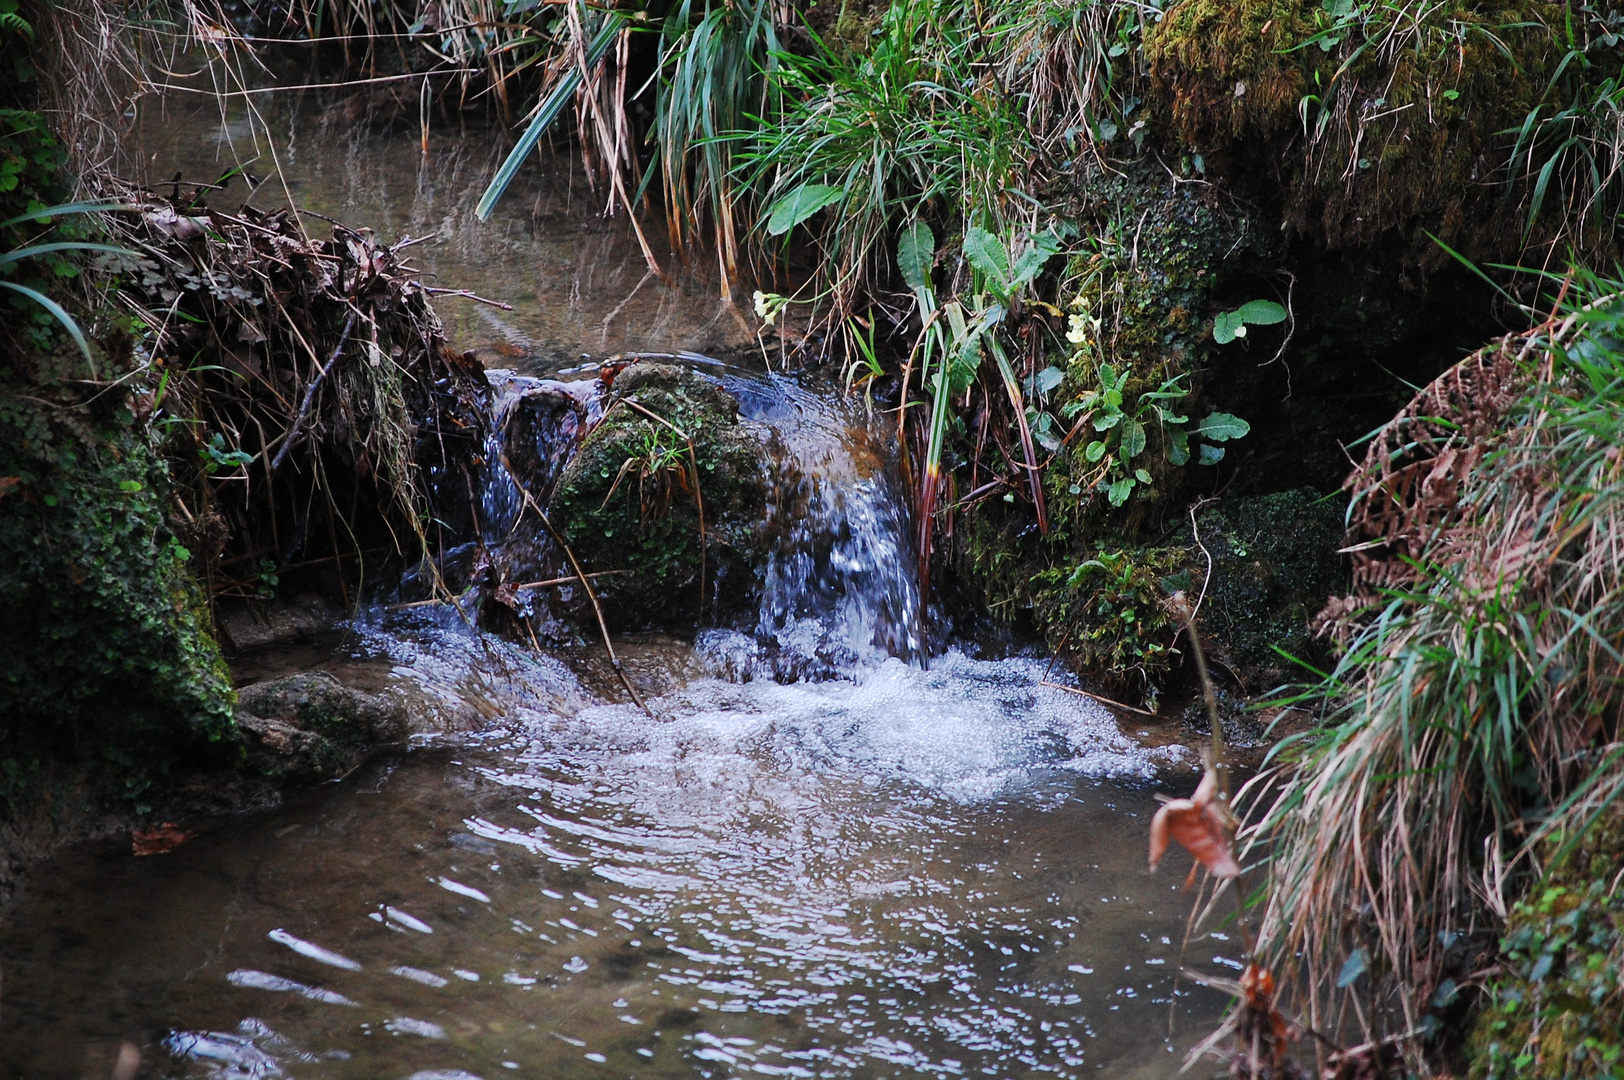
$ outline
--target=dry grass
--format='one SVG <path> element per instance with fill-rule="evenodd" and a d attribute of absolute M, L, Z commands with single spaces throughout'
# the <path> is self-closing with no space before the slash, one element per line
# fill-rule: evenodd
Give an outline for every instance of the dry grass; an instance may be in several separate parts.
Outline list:
<path fill-rule="evenodd" d="M 1336 1037 L 1400 1041 L 1412 1068 L 1425 1071 L 1432 1037 L 1459 986 L 1471 984 L 1479 949 L 1491 942 L 1519 874 L 1529 871 L 1529 840 L 1554 827 L 1576 835 L 1574 815 L 1594 814 L 1624 788 L 1618 750 L 1624 645 L 1624 310 L 1615 283 L 1591 280 L 1573 288 L 1591 298 L 1530 331 L 1492 344 L 1426 389 L 1377 439 L 1353 479 L 1352 539 L 1360 552 L 1353 596 L 1327 611 L 1347 648 L 1323 692 L 1332 705 L 1325 733 L 1283 748 L 1286 760 L 1244 790 L 1254 820 L 1242 835 L 1252 859 L 1268 856 L 1270 881 L 1259 930 L 1262 960 L 1284 971 L 1301 966 L 1296 989 L 1310 1026 Z"/>

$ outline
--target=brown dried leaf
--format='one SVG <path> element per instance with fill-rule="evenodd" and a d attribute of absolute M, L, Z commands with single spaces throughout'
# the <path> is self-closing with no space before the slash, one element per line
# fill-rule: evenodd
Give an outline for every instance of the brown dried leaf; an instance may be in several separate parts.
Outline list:
<path fill-rule="evenodd" d="M 171 822 L 166 822 L 148 829 L 132 831 L 132 847 L 134 856 L 146 856 L 167 853 L 193 837 L 196 833 L 183 829 Z"/>
<path fill-rule="evenodd" d="M 1170 799 L 1160 807 L 1152 819 L 1149 856 L 1150 869 L 1155 871 L 1171 840 L 1176 840 L 1216 878 L 1226 879 L 1238 876 L 1240 868 L 1232 853 L 1227 815 L 1217 796 L 1217 772 L 1209 765 L 1192 799 Z"/>

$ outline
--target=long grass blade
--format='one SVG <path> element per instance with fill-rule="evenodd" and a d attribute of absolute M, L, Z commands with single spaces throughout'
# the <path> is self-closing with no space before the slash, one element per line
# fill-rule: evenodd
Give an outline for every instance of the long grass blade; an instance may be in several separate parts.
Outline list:
<path fill-rule="evenodd" d="M 584 83 L 584 76 L 580 66 L 572 66 L 560 76 L 550 93 L 540 103 L 530 123 L 512 150 L 497 170 L 475 208 L 475 215 L 481 221 L 487 221 L 496 204 L 511 184 L 523 162 Z M 627 23 L 627 15 L 618 11 L 604 12 L 604 22 L 592 39 L 585 53 L 585 66 L 591 68 L 599 64 L 615 44 L 619 34 Z"/>

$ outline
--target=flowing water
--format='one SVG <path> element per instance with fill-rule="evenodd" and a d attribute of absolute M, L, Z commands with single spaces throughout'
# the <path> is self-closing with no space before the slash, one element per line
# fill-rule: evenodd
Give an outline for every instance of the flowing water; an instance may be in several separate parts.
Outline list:
<path fill-rule="evenodd" d="M 682 263 L 670 251 L 659 228 L 647 235 L 665 278 L 652 275 L 624 215 L 605 220 L 606 192 L 592 190 L 569 148 L 553 153 L 543 147 L 497 205 L 489 222 L 479 222 L 473 212 L 486 184 L 512 143 L 482 110 L 464 114 L 435 109 L 422 131 L 416 92 L 385 85 L 357 91 L 281 92 L 231 100 L 224 113 L 213 100 L 196 92 L 144 100 L 138 120 L 143 155 L 136 173 L 163 193 L 191 194 L 191 187 L 171 187 L 171 178 L 206 183 L 228 175 L 226 189 L 208 198 L 228 210 L 244 200 L 266 209 L 289 204 L 372 232 L 388 245 L 412 236 L 412 260 L 432 286 L 463 290 L 512 307 L 506 311 L 463 298 L 441 297 L 435 305 L 459 344 L 489 363 L 535 372 L 623 352 L 688 350 L 714 355 L 760 351 L 747 291 L 741 304 L 724 303 L 712 262 Z M 284 82 L 317 82 L 319 71 L 286 70 Z M 312 233 L 328 228 L 319 216 L 306 218 Z"/>
<path fill-rule="evenodd" d="M 772 560 L 757 617 L 684 643 L 627 643 L 628 661 L 652 689 L 648 713 L 615 701 L 583 667 L 470 629 L 446 607 L 376 608 L 353 621 L 318 665 L 370 671 L 380 683 L 484 717 L 480 734 L 426 741 L 259 818 L 215 823 L 168 855 L 133 859 L 124 845 L 88 845 L 39 870 L 1 929 L 0 1078 L 106 1076 L 121 1040 L 141 1046 L 149 1076 L 248 1078 L 580 1078 L 1172 1076 L 1223 1004 L 1175 976 L 1180 961 L 1234 968 L 1238 945 L 1215 933 L 1180 949 L 1190 902 L 1177 864 L 1152 877 L 1143 869 L 1152 790 L 1193 788 L 1193 756 L 1126 728 L 1093 701 L 1047 685 L 1048 660 L 955 639 L 918 597 L 907 514 L 885 443 L 861 412 L 788 378 L 704 365 L 732 391 L 775 460 Z M 556 414 L 591 417 L 593 386 L 497 372 L 499 416 L 540 400 L 579 402 Z M 544 487 L 569 451 L 579 420 L 535 426 L 529 478 Z M 507 536 L 519 515 L 504 479 L 487 478 L 486 527 Z M 540 566 L 550 555 L 536 538 L 513 537 L 513 550 Z"/>

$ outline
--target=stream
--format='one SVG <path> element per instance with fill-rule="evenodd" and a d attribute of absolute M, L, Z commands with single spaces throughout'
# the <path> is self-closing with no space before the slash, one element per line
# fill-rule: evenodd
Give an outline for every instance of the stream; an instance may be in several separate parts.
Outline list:
<path fill-rule="evenodd" d="M 165 856 L 131 858 L 127 842 L 84 845 L 39 868 L 0 927 L 0 1078 L 106 1077 L 123 1039 L 141 1046 L 148 1077 L 451 1080 L 616 1078 L 1173 1076 L 1222 1011 L 1224 999 L 1176 978 L 1180 962 L 1238 970 L 1239 944 L 1216 932 L 1182 944 L 1190 904 L 1182 853 L 1157 877 L 1144 870 L 1153 791 L 1193 788 L 1195 755 L 1055 685 L 1047 656 L 954 636 L 924 643 L 907 509 L 885 441 L 859 404 L 783 375 L 697 363 L 725 385 L 777 456 L 775 548 L 756 621 L 684 641 L 628 641 L 628 662 L 653 688 L 645 714 L 569 658 L 473 631 L 448 606 L 362 610 L 302 663 L 365 671 L 381 682 L 484 718 L 477 733 L 430 739 L 262 815 L 214 823 Z M 535 169 L 489 227 L 473 225 L 470 211 L 490 162 L 447 144 L 427 166 L 415 125 L 354 123 L 346 140 L 321 136 L 342 110 L 289 99 L 266 112 L 288 138 L 282 164 L 299 201 L 383 235 L 439 233 L 420 259 L 452 284 L 516 304 L 500 317 L 460 300 L 440 305 L 460 345 L 481 353 L 508 405 L 570 364 L 624 350 L 721 352 L 755 347 L 736 311 L 716 311 L 714 283 L 648 281 L 621 224 L 568 215 L 546 199 L 573 190 L 565 158 Z M 148 142 L 198 175 L 233 123 L 203 113 L 176 117 Z M 514 500 L 491 478 L 485 516 L 501 526 Z M 559 393 L 587 393 L 583 384 L 545 382 Z"/>

